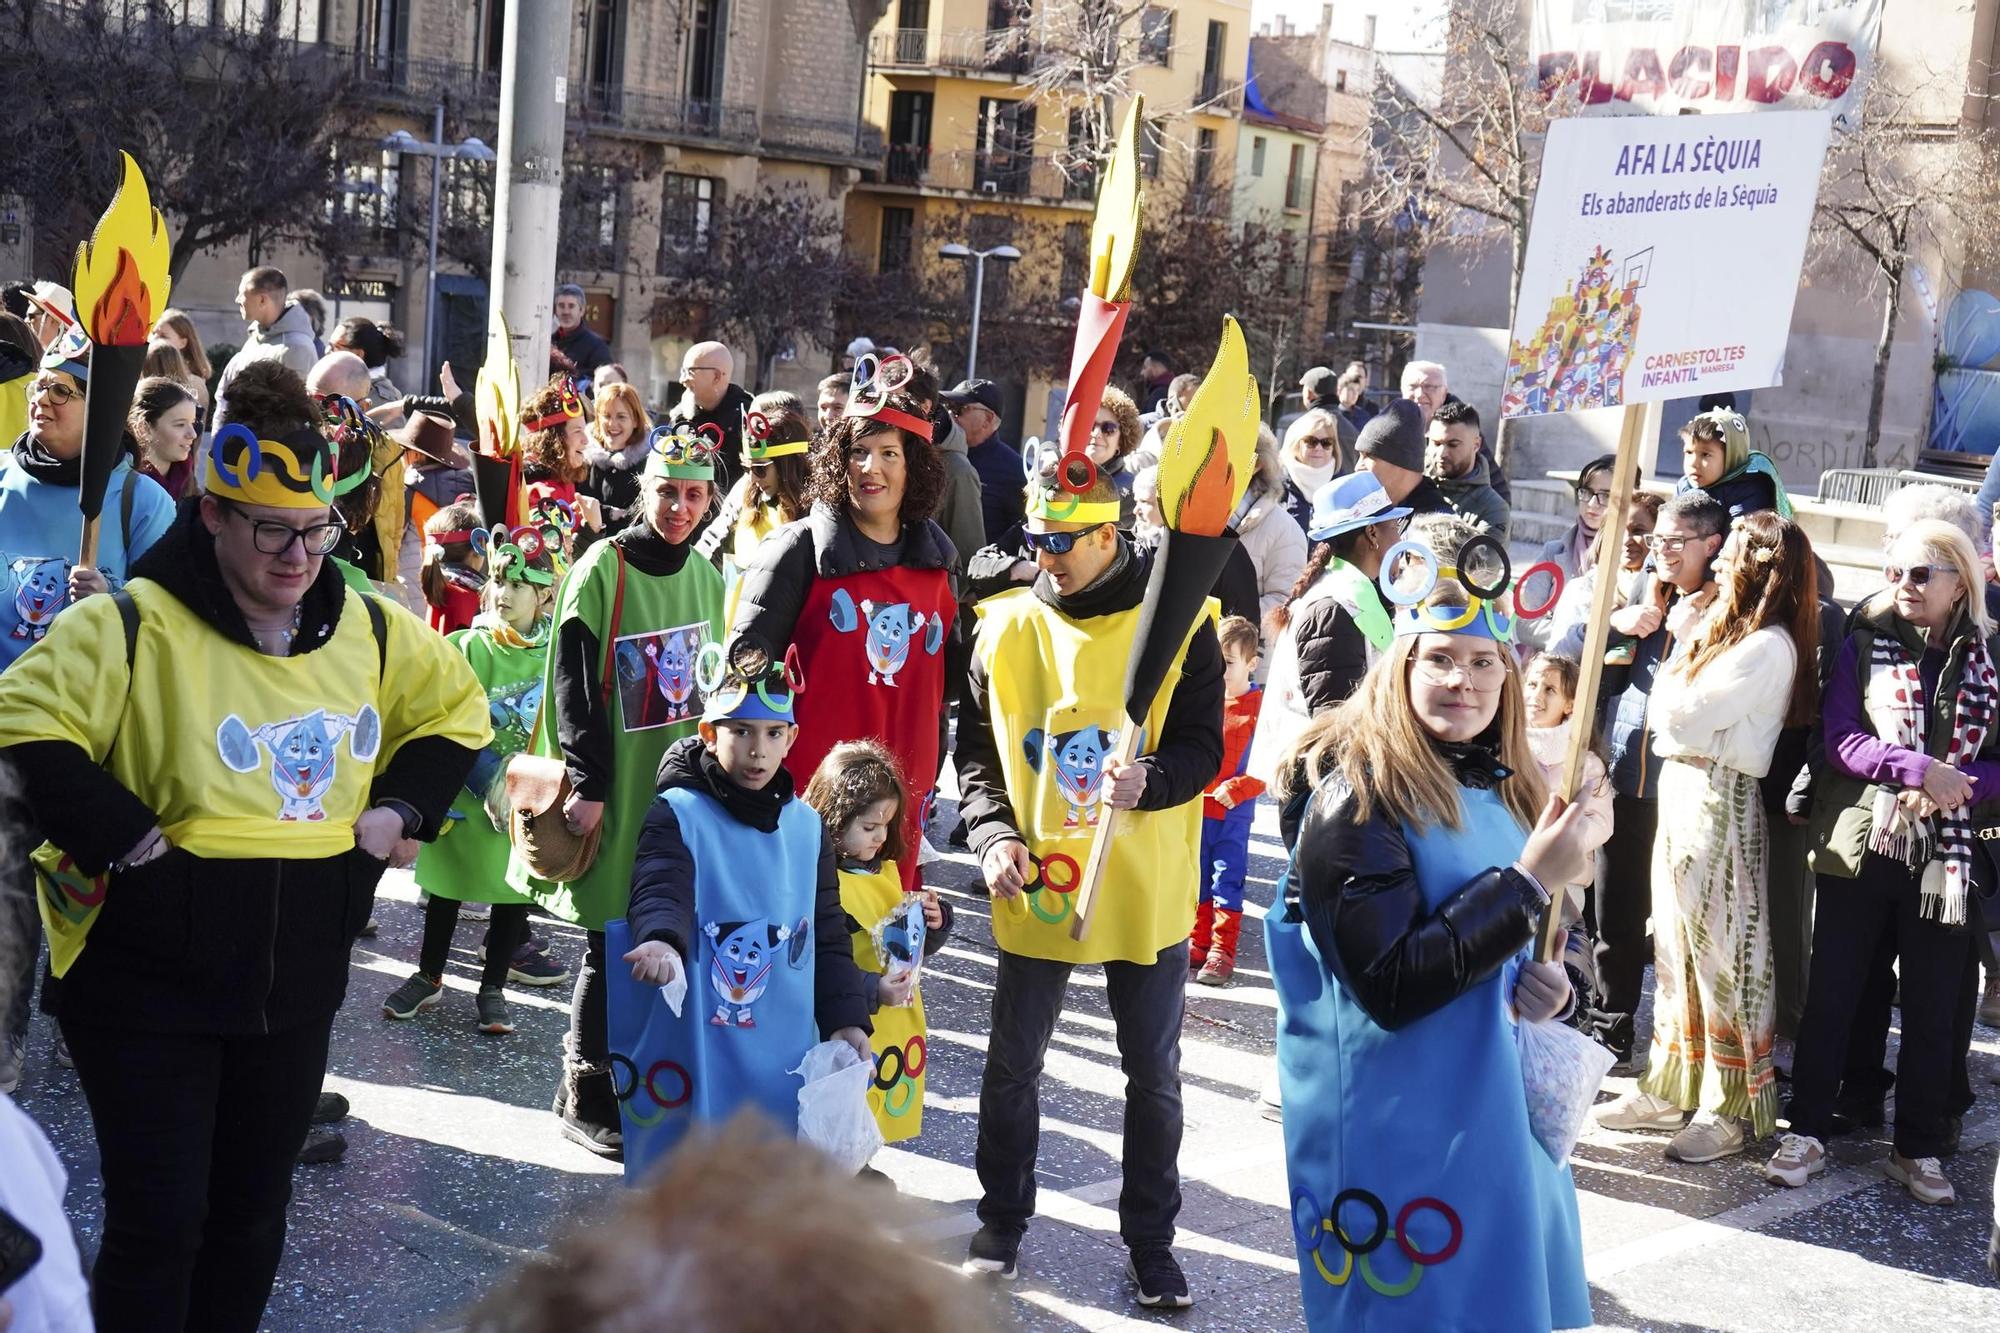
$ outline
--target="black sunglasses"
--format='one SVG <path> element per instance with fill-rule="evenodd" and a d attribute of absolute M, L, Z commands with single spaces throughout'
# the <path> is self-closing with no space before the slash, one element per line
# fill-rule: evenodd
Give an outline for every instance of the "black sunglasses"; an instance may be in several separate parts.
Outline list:
<path fill-rule="evenodd" d="M 1044 551 L 1057 556 L 1067 555 L 1072 551 L 1078 538 L 1104 527 L 1107 523 L 1097 523 L 1073 532 L 1055 532 L 1039 533 L 1024 529 L 1022 536 L 1023 542 L 1031 552 Z"/>
<path fill-rule="evenodd" d="M 1932 565 L 1914 565 L 1905 569 L 1888 565 L 1884 570 L 1884 577 L 1891 586 L 1898 586 L 1906 579 L 1914 587 L 1925 587 L 1930 581 L 1935 571 Z"/>

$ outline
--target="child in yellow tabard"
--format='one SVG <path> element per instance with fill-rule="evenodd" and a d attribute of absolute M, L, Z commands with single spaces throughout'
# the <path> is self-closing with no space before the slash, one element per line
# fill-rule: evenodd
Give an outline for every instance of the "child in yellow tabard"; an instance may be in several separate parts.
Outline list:
<path fill-rule="evenodd" d="M 841 743 L 828 753 L 805 790 L 805 801 L 819 812 L 834 842 L 842 907 L 848 917 L 857 965 L 869 975 L 875 1073 L 868 1100 L 887 1142 L 905 1141 L 920 1134 L 925 1081 L 927 1029 L 917 977 L 922 961 L 941 948 L 950 931 L 951 913 L 934 890 L 906 895 L 896 859 L 909 852 L 905 836 L 906 791 L 889 752 L 874 742 Z"/>

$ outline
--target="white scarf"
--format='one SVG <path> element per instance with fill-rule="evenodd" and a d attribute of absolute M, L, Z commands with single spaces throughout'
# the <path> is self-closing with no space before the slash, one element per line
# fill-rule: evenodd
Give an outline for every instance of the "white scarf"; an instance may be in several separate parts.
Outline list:
<path fill-rule="evenodd" d="M 617 471 L 634 471 L 642 465 L 648 451 L 648 435 L 636 431 L 632 443 L 615 452 L 606 449 L 593 439 L 585 447 L 585 461 L 592 466 L 607 468 Z"/>
<path fill-rule="evenodd" d="M 1294 458 L 1286 451 L 1282 464 L 1287 475 L 1310 503 L 1319 489 L 1335 478 L 1338 464 L 1330 463 L 1323 467 L 1310 467 Z"/>

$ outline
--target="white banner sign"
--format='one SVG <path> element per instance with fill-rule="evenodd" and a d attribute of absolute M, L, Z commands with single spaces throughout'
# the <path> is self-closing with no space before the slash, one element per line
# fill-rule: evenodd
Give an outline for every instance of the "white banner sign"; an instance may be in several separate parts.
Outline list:
<path fill-rule="evenodd" d="M 1501 399 L 1503 417 L 1546 414 L 1766 387 L 1779 382 L 1805 247 L 1830 131 L 1828 112 L 1794 111 L 1718 120 L 1690 116 L 1559 120 L 1549 128 Z"/>
<path fill-rule="evenodd" d="M 1829 109 L 1842 118 L 1853 108 L 1872 66 L 1881 31 L 1883 0 L 1535 0 L 1530 48 L 1545 90 L 1573 81 L 1585 112 L 1675 114 L 1691 109 L 1707 113 L 1772 109 Z"/>

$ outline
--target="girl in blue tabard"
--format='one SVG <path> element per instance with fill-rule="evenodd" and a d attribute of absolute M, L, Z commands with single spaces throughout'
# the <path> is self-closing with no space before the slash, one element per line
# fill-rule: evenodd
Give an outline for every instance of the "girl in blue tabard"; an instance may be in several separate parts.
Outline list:
<path fill-rule="evenodd" d="M 1472 1330 L 1527 1333 L 1592 1323 L 1572 1178 L 1531 1136 L 1514 1025 L 1564 1014 L 1575 1002 L 1562 966 L 1532 962 L 1531 946 L 1548 900 L 1581 871 L 1581 814 L 1549 799 L 1526 737 L 1521 683 L 1505 613 L 1443 580 L 1415 608 L 1398 613 L 1394 640 L 1351 698 L 1301 734 L 1297 769 L 1314 786 L 1281 904 L 1266 920 L 1267 946 L 1280 1003 L 1278 1049 L 1292 1214 L 1308 1326 L 1316 1330 Z"/>

